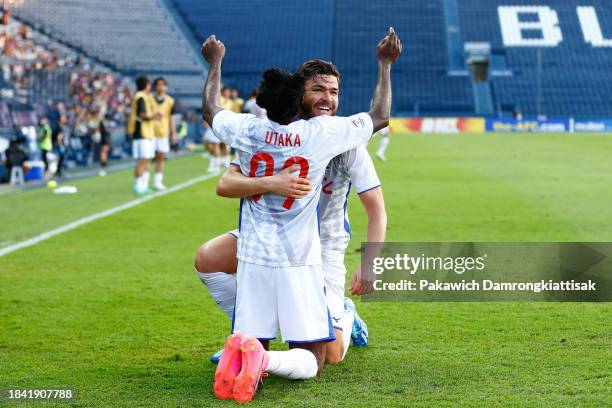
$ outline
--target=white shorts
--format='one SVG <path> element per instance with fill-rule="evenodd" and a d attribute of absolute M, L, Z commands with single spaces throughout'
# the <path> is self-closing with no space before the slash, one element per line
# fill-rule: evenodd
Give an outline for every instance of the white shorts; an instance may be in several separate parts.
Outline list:
<path fill-rule="evenodd" d="M 234 318 L 232 324 L 232 332 L 239 332 L 246 336 L 267 340 L 276 338 L 279 328 L 284 342 L 291 343 L 303 343 L 329 341 L 336 339 L 327 305 L 321 265 L 315 265 L 288 267 L 270 267 L 239 261 L 237 272 L 237 292 Z"/>
<path fill-rule="evenodd" d="M 205 131 L 203 138 L 205 142 L 208 142 L 218 144 L 222 142 L 217 138 L 212 130 L 212 128 L 207 128 Z"/>
<path fill-rule="evenodd" d="M 327 303 L 334 328 L 342 330 L 343 326 L 345 289 L 346 275 L 347 271 L 343 259 L 335 260 L 324 259 L 323 264 L 323 273 L 326 292 Z"/>
<path fill-rule="evenodd" d="M 155 152 L 158 152 L 166 154 L 170 151 L 170 147 L 169 138 L 167 137 L 165 138 L 155 138 L 154 141 L 155 148 Z"/>
<path fill-rule="evenodd" d="M 380 133 L 381 137 L 387 137 L 389 134 L 390 130 L 388 126 L 386 128 L 380 129 L 378 133 Z"/>
<path fill-rule="evenodd" d="M 323 256 L 323 273 L 327 305 L 332 320 L 332 324 L 335 329 L 342 330 L 343 326 L 345 291 L 346 277 L 347 271 L 344 262 L 344 257 L 335 255 Z M 240 230 L 236 229 L 226 233 L 238 239 Z"/>
<path fill-rule="evenodd" d="M 150 159 L 154 158 L 155 154 L 155 144 L 153 139 L 141 138 L 143 139 L 136 139 L 132 141 L 132 146 L 133 158 L 137 160 Z"/>

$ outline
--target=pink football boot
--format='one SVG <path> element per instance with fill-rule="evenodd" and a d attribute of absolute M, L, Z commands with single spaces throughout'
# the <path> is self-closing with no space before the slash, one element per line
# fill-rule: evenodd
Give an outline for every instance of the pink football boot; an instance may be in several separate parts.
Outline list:
<path fill-rule="evenodd" d="M 259 341 L 255 338 L 243 338 L 241 343 L 242 357 L 242 368 L 239 375 L 236 377 L 233 392 L 235 401 L 242 403 L 251 401 L 254 397 L 259 384 L 266 375 L 265 371 L 268 365 L 269 357 L 267 352 Z"/>
<path fill-rule="evenodd" d="M 215 373 L 213 389 L 216 398 L 224 400 L 234 398 L 233 390 L 236 378 L 241 371 L 242 363 L 242 359 L 241 344 L 244 338 L 240 333 L 236 333 L 229 336 L 224 347 L 222 356 L 219 362 Z"/>

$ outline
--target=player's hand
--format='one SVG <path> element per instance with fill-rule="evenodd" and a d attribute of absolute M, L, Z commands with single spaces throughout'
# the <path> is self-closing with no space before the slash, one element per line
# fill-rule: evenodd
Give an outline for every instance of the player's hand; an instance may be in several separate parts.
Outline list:
<path fill-rule="evenodd" d="M 172 135 L 171 138 L 171 143 L 172 145 L 176 145 L 178 143 L 178 139 L 176 135 Z"/>
<path fill-rule="evenodd" d="M 294 199 L 300 199 L 306 196 L 311 190 L 311 185 L 309 179 L 298 177 L 292 174 L 300 170 L 300 166 L 294 164 L 268 179 L 268 192 Z"/>
<path fill-rule="evenodd" d="M 224 44 L 220 41 L 216 39 L 215 35 L 213 34 L 204 42 L 201 48 L 201 54 L 209 64 L 221 61 L 225 54 L 225 48 Z"/>
<path fill-rule="evenodd" d="M 401 53 L 402 49 L 402 44 L 397 35 L 391 26 L 389 29 L 389 34 L 382 39 L 379 43 L 376 50 L 377 57 L 380 62 L 384 63 L 391 64 L 395 63 Z"/>
<path fill-rule="evenodd" d="M 362 276 L 361 263 L 357 268 L 351 280 L 349 288 L 351 295 L 366 295 L 373 292 L 374 288 L 373 287 L 373 282 L 369 279 Z"/>

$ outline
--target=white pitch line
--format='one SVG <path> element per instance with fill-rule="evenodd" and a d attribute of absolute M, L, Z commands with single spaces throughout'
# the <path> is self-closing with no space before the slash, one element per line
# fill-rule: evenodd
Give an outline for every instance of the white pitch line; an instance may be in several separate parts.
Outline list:
<path fill-rule="evenodd" d="M 210 179 L 218 175 L 217 172 L 212 174 L 208 174 L 191 179 L 171 187 L 166 190 L 157 192 L 126 203 L 95 214 L 87 216 L 58 228 L 48 231 L 26 240 L 0 249 L 0 257 L 4 256 L 17 250 L 31 246 L 46 240 L 63 233 L 74 229 L 99 219 L 104 218 L 158 197 L 183 189 L 202 181 Z"/>

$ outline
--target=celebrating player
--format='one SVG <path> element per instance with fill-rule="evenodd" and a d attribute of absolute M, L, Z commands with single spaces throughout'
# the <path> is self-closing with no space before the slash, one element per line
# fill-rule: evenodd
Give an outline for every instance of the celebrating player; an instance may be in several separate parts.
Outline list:
<path fill-rule="evenodd" d="M 326 363 L 338 363 L 344 359 L 352 338 L 355 345 L 363 346 L 367 344 L 367 327 L 357 314 L 352 301 L 344 296 L 346 269 L 344 265 L 344 254 L 350 238 L 350 226 L 346 210 L 349 191 L 354 186 L 368 214 L 368 242 L 384 242 L 386 226 L 386 216 L 380 183 L 371 159 L 365 147 L 359 147 L 334 158 L 326 169 L 320 201 L 320 234 L 324 275 L 327 301 L 335 330 L 336 340 L 326 343 Z M 200 247 L 196 256 L 196 269 L 213 297 L 231 319 L 235 300 L 235 279 L 236 263 L 236 238 L 239 232 L 236 230 L 215 238 Z M 335 115 L 338 105 L 340 74 L 333 64 L 319 59 L 304 62 L 298 71 L 305 79 L 305 88 L 301 113 L 303 119 L 324 115 Z M 220 181 L 217 190 L 221 196 L 242 198 L 269 192 L 296 198 L 302 198 L 310 189 L 306 179 L 290 176 L 285 172 L 269 177 L 254 178 L 243 176 L 239 166 L 232 166 Z M 366 294 L 361 287 L 360 267 L 351 281 L 351 293 L 356 294 Z M 210 359 L 216 362 L 221 355 L 217 353 Z M 297 184 L 293 192 L 292 184 Z"/>
<path fill-rule="evenodd" d="M 229 337 L 215 375 L 215 395 L 220 398 L 233 398 L 240 402 L 252 400 L 263 371 L 292 378 L 311 378 L 323 367 L 326 340 L 334 338 L 324 293 L 317 216 L 318 199 L 326 165 L 334 156 L 363 144 L 371 138 L 372 132 L 388 125 L 391 100 L 390 68 L 401 52 L 401 43 L 391 28 L 389 33 L 378 45 L 379 74 L 372 110 L 346 118 L 326 116 L 292 122 L 301 102 L 302 80 L 279 70 L 267 70 L 256 102 L 267 110 L 270 120 L 263 120 L 247 114 L 236 114 L 218 107 L 221 64 L 225 51 L 224 45 L 212 36 L 203 44 L 202 53 L 210 66 L 203 97 L 204 117 L 219 138 L 237 149 L 241 163 L 250 163 L 248 172 L 250 176 L 270 175 L 279 170 L 297 164 L 302 178 L 308 177 L 316 188 L 300 201 L 271 194 L 257 195 L 242 201 L 238 252 L 237 293 L 233 334 Z M 268 339 L 275 337 L 279 325 L 285 341 L 290 342 L 290 351 L 266 352 L 257 338 Z"/>
<path fill-rule="evenodd" d="M 157 77 L 153 83 L 153 92 L 150 102 L 154 112 L 157 114 L 157 118 L 153 122 L 155 152 L 156 172 L 154 178 L 154 190 L 165 190 L 166 188 L 163 182 L 164 157 L 170 150 L 170 136 L 172 139 L 172 144 L 176 144 L 177 140 L 176 127 L 173 116 L 175 112 L 175 102 L 173 98 L 167 94 L 167 88 L 168 84 L 166 79 L 162 77 Z"/>

